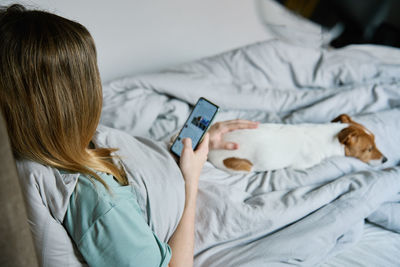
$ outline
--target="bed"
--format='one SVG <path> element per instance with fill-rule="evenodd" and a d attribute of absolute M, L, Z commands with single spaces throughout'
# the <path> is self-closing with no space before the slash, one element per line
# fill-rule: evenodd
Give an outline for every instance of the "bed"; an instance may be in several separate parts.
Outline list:
<path fill-rule="evenodd" d="M 145 137 L 165 143 L 180 129 L 198 98 L 205 97 L 222 107 L 215 121 L 242 118 L 263 122 L 296 123 L 327 123 L 341 113 L 347 113 L 374 133 L 377 145 L 389 160 L 381 166 L 372 167 L 356 159 L 341 157 L 330 158 L 304 171 L 285 169 L 275 171 L 245 174 L 230 174 L 216 168 L 207 161 L 200 178 L 198 202 L 196 218 L 195 267 L 227 266 L 400 266 L 400 149 L 400 50 L 388 47 L 369 45 L 354 45 L 339 49 L 304 46 L 276 39 L 256 43 L 217 55 L 169 68 L 159 72 L 132 76 L 114 80 L 104 85 L 104 99 L 101 124 L 121 130 L 133 136 Z M 164 230 L 152 223 L 149 218 L 151 227 L 165 241 L 169 240 Z M 167 212 L 161 216 L 169 217 Z"/>

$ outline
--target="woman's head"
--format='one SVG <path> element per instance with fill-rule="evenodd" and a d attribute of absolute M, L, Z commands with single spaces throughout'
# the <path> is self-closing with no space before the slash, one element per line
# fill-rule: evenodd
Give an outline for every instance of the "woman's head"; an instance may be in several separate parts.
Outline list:
<path fill-rule="evenodd" d="M 36 10 L 26 10 L 22 5 L 14 5 L 0 10 L 0 108 L 5 117 L 13 151 L 17 157 L 27 158 L 57 167 L 74 170 L 77 163 L 96 169 L 94 151 L 87 148 L 94 134 L 99 121 L 102 103 L 102 91 L 96 57 L 96 51 L 93 39 L 86 28 L 78 23 L 50 13 Z M 93 158 L 85 163 L 85 159 Z"/>

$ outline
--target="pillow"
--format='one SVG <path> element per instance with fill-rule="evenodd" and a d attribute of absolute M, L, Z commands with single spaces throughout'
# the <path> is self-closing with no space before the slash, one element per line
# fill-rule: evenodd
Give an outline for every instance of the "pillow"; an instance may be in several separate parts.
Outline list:
<path fill-rule="evenodd" d="M 40 266 L 72 266 L 76 267 L 87 266 L 80 254 L 75 247 L 67 232 L 62 225 L 63 216 L 68 208 L 69 198 L 73 191 L 77 180 L 77 175 L 73 174 L 61 175 L 56 169 L 34 162 L 26 160 L 17 160 L 16 164 L 19 175 L 22 192 L 24 197 L 27 210 L 28 220 L 33 238 L 36 251 Z"/>
<path fill-rule="evenodd" d="M 283 6 L 276 1 L 268 0 L 260 0 L 256 2 L 258 6 L 257 9 L 261 20 L 269 34 L 286 42 L 301 46 L 318 47 L 329 45 L 330 41 L 335 38 L 341 33 L 340 25 L 331 29 L 328 29 L 301 16 L 296 14 Z"/>

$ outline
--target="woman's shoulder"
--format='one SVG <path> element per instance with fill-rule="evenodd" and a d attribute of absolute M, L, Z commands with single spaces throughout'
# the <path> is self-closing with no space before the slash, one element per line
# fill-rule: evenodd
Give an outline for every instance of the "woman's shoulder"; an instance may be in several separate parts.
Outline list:
<path fill-rule="evenodd" d="M 105 217 L 110 218 L 109 214 L 118 207 L 124 207 L 128 201 L 134 209 L 125 210 L 118 208 L 119 211 L 128 212 L 135 212 L 139 213 L 139 209 L 136 203 L 136 199 L 131 187 L 132 186 L 122 186 L 114 179 L 112 175 L 100 172 L 96 172 L 104 182 L 104 184 L 87 174 L 80 174 L 75 190 L 71 196 L 63 224 L 76 242 L 81 239 L 90 228 Z"/>
<path fill-rule="evenodd" d="M 70 198 L 69 203 L 67 214 L 72 213 L 71 216 L 77 218 L 78 216 L 81 220 L 74 223 L 87 223 L 88 225 L 82 228 L 87 228 L 99 217 L 103 215 L 113 208 L 116 204 L 111 194 L 103 184 L 99 181 L 85 174 L 79 174 L 78 181 L 76 187 L 73 193 Z M 100 175 L 103 180 L 107 185 L 109 184 L 107 180 L 106 175 Z"/>
<path fill-rule="evenodd" d="M 75 190 L 71 198 L 70 203 L 77 199 L 84 200 L 79 203 L 86 203 L 92 207 L 92 209 L 99 208 L 105 209 L 109 209 L 116 205 L 119 201 L 127 199 L 135 199 L 135 196 L 131 186 L 123 186 L 118 183 L 111 174 L 104 173 L 95 171 L 97 173 L 104 183 L 103 183 L 87 174 L 79 174 L 78 181 Z M 101 212 L 104 213 L 105 211 Z"/>

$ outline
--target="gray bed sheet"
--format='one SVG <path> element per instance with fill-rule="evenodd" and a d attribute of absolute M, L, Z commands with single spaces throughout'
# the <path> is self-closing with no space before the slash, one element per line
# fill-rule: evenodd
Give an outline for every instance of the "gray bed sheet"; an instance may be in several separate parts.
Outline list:
<path fill-rule="evenodd" d="M 295 123 L 317 123 L 328 122 L 341 113 L 346 113 L 375 133 L 377 145 L 389 160 L 383 166 L 373 167 L 352 158 L 334 157 L 304 171 L 285 169 L 269 172 L 231 175 L 206 163 L 200 180 L 196 222 L 195 266 L 323 266 L 400 266 L 399 252 L 400 228 L 400 64 L 400 51 L 393 48 L 367 45 L 351 46 L 341 49 L 318 48 L 295 45 L 277 40 L 270 40 L 241 48 L 208 58 L 174 67 L 158 73 L 122 78 L 104 85 L 104 104 L 101 122 L 105 125 L 123 130 L 135 136 L 148 137 L 157 140 L 166 140 L 182 126 L 192 107 L 199 97 L 206 97 L 222 107 L 217 120 L 242 118 L 266 122 Z"/>
<path fill-rule="evenodd" d="M 364 227 L 363 234 L 360 240 L 353 246 L 347 250 L 340 253 L 322 264 L 321 267 L 357 266 L 374 266 L 397 267 L 399 266 L 399 262 L 398 257 L 400 249 L 400 241 L 399 234 L 391 231 L 388 231 L 383 228 L 367 222 Z"/>

